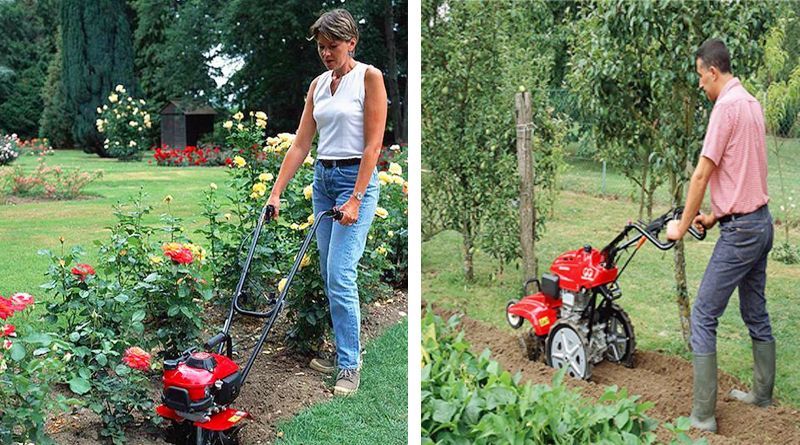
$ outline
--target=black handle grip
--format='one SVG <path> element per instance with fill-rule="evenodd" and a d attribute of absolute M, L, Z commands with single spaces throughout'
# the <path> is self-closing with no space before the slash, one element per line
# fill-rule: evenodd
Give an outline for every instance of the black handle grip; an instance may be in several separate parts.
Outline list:
<path fill-rule="evenodd" d="M 706 238 L 707 230 L 705 227 L 702 231 L 698 231 L 693 225 L 689 227 L 688 231 L 692 236 L 698 240 L 703 240 Z"/>
<path fill-rule="evenodd" d="M 343 218 L 343 214 L 339 209 L 338 207 L 334 207 L 331 211 L 332 211 L 332 218 L 337 221 L 341 220 Z"/>
<path fill-rule="evenodd" d="M 228 338 L 227 334 L 223 333 L 219 333 L 207 341 L 204 346 L 207 349 L 211 349 L 217 346 L 227 339 Z"/>

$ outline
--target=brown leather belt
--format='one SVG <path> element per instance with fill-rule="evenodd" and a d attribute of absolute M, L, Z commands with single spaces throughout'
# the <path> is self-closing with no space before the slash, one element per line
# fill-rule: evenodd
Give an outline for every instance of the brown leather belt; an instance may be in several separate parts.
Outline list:
<path fill-rule="evenodd" d="M 322 159 L 318 159 L 318 163 L 319 162 L 326 168 L 339 167 L 357 165 L 361 163 L 361 158 L 347 158 L 349 159 L 332 160 Z"/>

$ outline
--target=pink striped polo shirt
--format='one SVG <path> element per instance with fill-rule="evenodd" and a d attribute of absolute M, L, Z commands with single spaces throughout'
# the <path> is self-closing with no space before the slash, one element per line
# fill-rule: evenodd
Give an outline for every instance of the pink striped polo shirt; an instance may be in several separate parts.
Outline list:
<path fill-rule="evenodd" d="M 701 154 L 717 165 L 709 179 L 712 211 L 717 218 L 733 213 L 748 213 L 758 209 L 769 201 L 767 190 L 767 158 L 765 124 L 764 115 L 760 104 L 752 95 L 748 93 L 737 78 L 732 78 L 725 85 L 720 93 L 712 110 Z"/>

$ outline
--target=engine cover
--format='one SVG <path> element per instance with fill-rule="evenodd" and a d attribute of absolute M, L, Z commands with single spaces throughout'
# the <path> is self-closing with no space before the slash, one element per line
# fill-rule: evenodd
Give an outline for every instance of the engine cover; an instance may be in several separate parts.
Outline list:
<path fill-rule="evenodd" d="M 241 376 L 238 365 L 230 359 L 219 354 L 203 352 L 195 352 L 190 355 L 177 360 L 165 361 L 165 370 L 163 378 L 163 389 L 162 400 L 164 405 L 177 411 L 190 413 L 203 411 L 214 405 L 225 405 L 231 402 L 238 396 L 241 384 Z"/>

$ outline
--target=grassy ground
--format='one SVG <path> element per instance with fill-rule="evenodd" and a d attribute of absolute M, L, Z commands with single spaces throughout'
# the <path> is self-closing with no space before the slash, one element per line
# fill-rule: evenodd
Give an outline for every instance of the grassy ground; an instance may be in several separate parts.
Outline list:
<path fill-rule="evenodd" d="M 601 166 L 596 163 L 582 161 L 573 163 L 561 182 L 564 189 L 559 196 L 553 218 L 548 221 L 546 232 L 536 246 L 541 271 L 561 252 L 578 248 L 587 243 L 599 248 L 612 239 L 629 219 L 637 219 L 638 204 L 627 199 L 631 185 L 615 171 L 607 172 L 606 190 L 617 196 L 612 198 L 600 196 Z M 497 275 L 497 264 L 492 258 L 479 251 L 475 257 L 476 282 L 465 285 L 463 278 L 460 234 L 453 232 L 443 232 L 422 245 L 422 295 L 426 301 L 463 309 L 471 317 L 508 328 L 503 315 L 507 300 L 521 296 L 522 273 L 514 267 L 506 267 L 505 274 Z M 620 303 L 631 316 L 636 331 L 637 345 L 640 349 L 661 350 L 689 357 L 683 346 L 676 304 L 673 293 L 673 252 L 662 253 L 650 245 L 645 245 L 619 280 L 624 294 Z M 776 393 L 780 399 L 796 407 L 800 406 L 800 375 L 794 366 L 800 361 L 800 344 L 791 340 L 800 329 L 800 310 L 796 303 L 796 290 L 800 285 L 800 267 L 771 261 L 768 267 L 767 297 L 775 335 L 778 340 L 778 369 Z M 734 294 L 718 330 L 719 365 L 744 381 L 751 381 L 750 337 L 739 315 L 738 297 Z M 718 229 L 713 229 L 705 241 L 686 241 L 687 275 L 691 295 L 694 296 L 718 235 Z M 800 141 L 794 140 L 785 145 L 782 165 L 786 182 L 796 190 L 800 187 Z M 769 185 L 774 207 L 781 205 L 775 157 L 771 155 Z M 664 212 L 668 207 L 665 192 L 661 191 L 653 213 Z M 784 238 L 782 229 L 776 231 L 776 244 Z M 796 229 L 791 233 L 796 243 L 800 239 L 800 233 Z"/>
<path fill-rule="evenodd" d="M 55 155 L 46 158 L 48 165 L 72 168 L 80 167 L 84 171 L 104 170 L 104 176 L 85 188 L 91 199 L 67 201 L 34 202 L 15 205 L 0 205 L 0 278 L 0 294 L 5 295 L 20 291 L 39 296 L 38 287 L 44 280 L 43 274 L 49 265 L 44 257 L 37 255 L 37 250 L 45 248 L 60 252 L 59 237 L 64 236 L 66 248 L 75 245 L 82 245 L 89 255 L 86 259 L 88 263 L 95 260 L 96 250 L 92 244 L 93 240 L 106 239 L 111 232 L 106 228 L 115 222 L 111 207 L 118 202 L 125 201 L 142 189 L 150 196 L 144 201 L 153 206 L 152 221 L 158 221 L 158 216 L 168 211 L 163 199 L 168 194 L 175 198 L 170 205 L 171 213 L 184 219 L 187 229 L 197 228 L 203 221 L 200 215 L 202 192 L 212 181 L 222 187 L 227 176 L 223 167 L 160 167 L 146 162 L 121 162 L 110 159 L 104 159 L 78 151 L 56 151 Z M 36 157 L 22 157 L 14 163 L 29 171 L 37 165 Z"/>
<path fill-rule="evenodd" d="M 313 406 L 279 427 L 284 436 L 275 443 L 280 445 L 303 444 L 332 444 L 337 443 L 360 444 L 397 444 L 406 443 L 408 431 L 407 390 L 407 355 L 408 349 L 407 320 L 390 328 L 380 337 L 367 345 L 365 357 L 366 365 L 362 373 L 361 389 L 353 396 L 346 398 L 335 398 L 331 401 Z"/>

